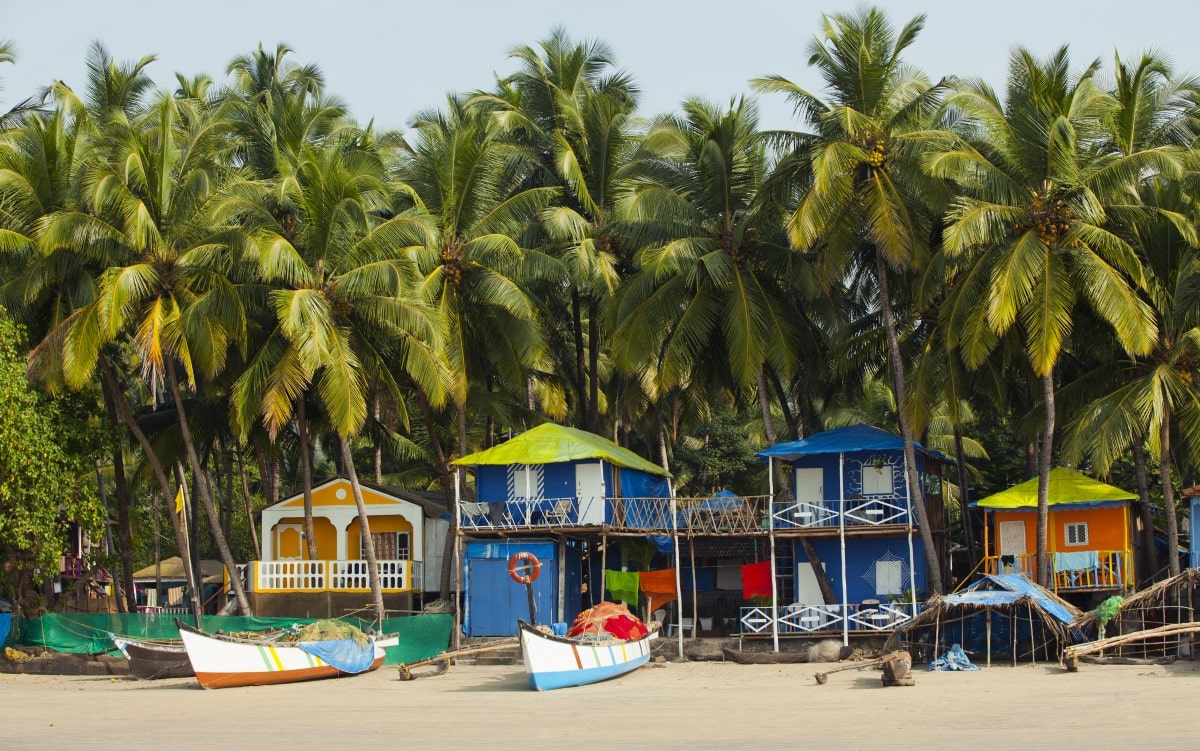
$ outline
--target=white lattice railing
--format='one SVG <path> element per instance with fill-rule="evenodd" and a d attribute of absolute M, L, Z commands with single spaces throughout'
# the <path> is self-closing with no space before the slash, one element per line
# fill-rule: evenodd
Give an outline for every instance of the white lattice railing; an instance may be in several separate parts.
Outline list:
<path fill-rule="evenodd" d="M 773 515 L 776 529 L 826 527 L 839 527 L 843 516 L 846 527 L 860 526 L 908 525 L 909 513 L 904 496 L 886 495 L 851 498 L 844 500 L 801 501 L 791 504 L 775 503 Z"/>
<path fill-rule="evenodd" d="M 768 527 L 769 496 L 738 496 L 733 497 L 673 498 L 580 498 L 535 499 L 516 498 L 493 502 L 460 502 L 460 523 L 463 530 L 554 529 L 604 524 L 615 529 L 635 530 L 648 533 L 668 533 L 676 530 L 707 534 L 736 533 L 761 533 Z"/>
<path fill-rule="evenodd" d="M 364 560 L 285 560 L 281 561 L 253 561 L 255 590 L 261 592 L 366 591 L 370 589 L 368 563 Z M 406 560 L 377 560 L 381 589 L 385 591 L 404 591 L 412 588 L 414 563 Z"/>
<path fill-rule="evenodd" d="M 591 508 L 581 508 L 579 498 L 538 499 L 515 498 L 498 502 L 460 502 L 460 526 L 464 529 L 478 531 L 512 529 L 548 529 L 580 526 L 580 519 L 591 516 Z M 595 499 L 594 503 L 603 504 L 603 499 Z"/>
<path fill-rule="evenodd" d="M 890 632 L 913 618 L 912 604 L 891 604 L 869 605 L 850 604 L 818 605 L 793 604 L 777 606 L 777 618 L 773 619 L 770 606 L 746 607 L 741 608 L 740 626 L 743 634 L 769 635 L 773 633 L 772 622 L 777 621 L 779 634 L 796 634 L 841 632 L 845 623 L 845 630 L 852 632 Z M 918 604 L 918 612 L 924 608 Z"/>

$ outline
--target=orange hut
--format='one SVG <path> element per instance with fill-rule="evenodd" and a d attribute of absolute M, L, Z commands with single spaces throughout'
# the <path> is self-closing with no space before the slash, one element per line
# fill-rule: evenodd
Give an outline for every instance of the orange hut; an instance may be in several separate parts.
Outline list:
<path fill-rule="evenodd" d="M 1066 468 L 1056 468 L 1050 472 L 1048 543 L 1053 575 L 1052 588 L 1057 592 L 1100 592 L 1130 588 L 1134 582 L 1132 541 L 1133 533 L 1132 503 L 1136 495 Z M 983 572 L 989 574 L 1022 573 L 1032 579 L 1036 578 L 1038 480 L 1036 477 L 974 503 L 985 511 L 985 558 Z"/>

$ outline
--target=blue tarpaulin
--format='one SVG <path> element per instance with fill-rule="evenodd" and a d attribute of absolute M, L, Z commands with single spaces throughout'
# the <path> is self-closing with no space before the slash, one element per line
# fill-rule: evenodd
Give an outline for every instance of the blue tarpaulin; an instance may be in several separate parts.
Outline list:
<path fill-rule="evenodd" d="M 889 432 L 863 424 L 850 426 L 821 432 L 800 440 L 776 444 L 755 454 L 761 459 L 774 458 L 786 460 L 793 460 L 801 457 L 825 454 L 836 454 L 863 451 L 902 451 L 904 447 L 902 438 Z M 954 463 L 951 459 L 943 454 L 914 443 L 917 452 L 948 463 Z"/>
<path fill-rule="evenodd" d="M 369 669 L 374 659 L 374 645 L 372 641 L 361 645 L 354 639 L 341 639 L 309 642 L 298 642 L 297 646 L 306 653 L 320 658 L 328 664 L 343 672 L 353 674 L 364 672 Z"/>
<path fill-rule="evenodd" d="M 1072 624 L 1077 616 L 1042 588 L 1020 574 L 983 575 L 979 580 L 960 592 L 948 595 L 944 599 L 948 605 L 973 605 L 978 606 L 1001 605 L 1010 605 L 1024 598 L 1030 598 L 1046 613 L 1066 624 Z"/>
<path fill-rule="evenodd" d="M 956 643 L 941 657 L 930 663 L 929 670 L 954 671 L 972 671 L 980 669 L 971 662 L 969 658 L 964 652 L 960 644 Z"/>

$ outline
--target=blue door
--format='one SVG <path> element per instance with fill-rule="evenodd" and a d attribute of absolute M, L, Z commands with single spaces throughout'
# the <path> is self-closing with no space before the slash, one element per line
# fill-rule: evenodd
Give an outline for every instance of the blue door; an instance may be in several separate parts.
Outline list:
<path fill-rule="evenodd" d="M 507 559 L 473 559 L 468 561 L 467 586 L 470 598 L 468 636 L 511 636 L 517 633 L 517 619 L 529 620 L 528 599 L 525 586 L 515 583 L 509 575 Z M 541 576 L 532 584 L 538 623 L 548 623 L 557 619 L 556 612 L 557 595 L 556 578 L 557 565 L 554 560 L 543 560 Z"/>

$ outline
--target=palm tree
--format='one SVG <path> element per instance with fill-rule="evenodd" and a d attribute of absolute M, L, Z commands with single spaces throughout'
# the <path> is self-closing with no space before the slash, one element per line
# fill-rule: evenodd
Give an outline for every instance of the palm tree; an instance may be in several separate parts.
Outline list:
<path fill-rule="evenodd" d="M 557 187 L 529 187 L 513 180 L 513 163 L 520 163 L 521 151 L 494 138 L 486 112 L 466 109 L 460 99 L 450 98 L 444 111 L 423 113 L 414 118 L 415 144 L 405 147 L 398 188 L 415 206 L 406 214 L 421 225 L 421 232 L 413 238 L 412 251 L 423 277 L 422 292 L 446 329 L 445 354 L 450 370 L 450 396 L 456 411 L 457 450 L 461 456 L 468 452 L 467 405 L 473 391 L 479 400 L 489 399 L 493 387 L 507 392 L 513 402 L 524 402 L 529 371 L 550 367 L 537 306 L 522 286 L 521 271 L 529 255 L 513 239 L 522 236 L 541 210 L 562 193 Z M 450 459 L 440 448 L 434 452 L 448 500 L 452 491 Z M 443 592 L 448 592 L 451 558 L 447 556 L 443 574 Z"/>
<path fill-rule="evenodd" d="M 932 135 L 927 129 L 939 90 L 903 64 L 902 53 L 913 43 L 924 24 L 924 16 L 917 16 L 896 33 L 880 9 L 866 8 L 855 13 L 824 16 L 824 34 L 808 44 L 809 62 L 817 68 L 826 86 L 827 101 L 778 75 L 766 76 L 752 82 L 761 91 L 784 93 L 815 132 L 792 137 L 798 151 L 780 164 L 801 185 L 801 197 L 786 226 L 794 248 L 814 252 L 826 289 L 856 275 L 872 275 L 888 344 L 888 357 L 898 403 L 908 403 L 898 321 L 893 306 L 892 276 L 921 267 L 929 252 L 930 224 L 944 190 L 939 183 L 926 177 L 920 159 Z M 899 411 L 909 489 L 925 552 L 930 591 L 942 592 L 941 564 L 927 520 L 924 497 L 916 467 L 913 430 L 905 408 Z"/>
<path fill-rule="evenodd" d="M 53 111 L 26 116 L 19 127 L 8 132 L 0 151 L 0 252 L 14 260 L 18 270 L 0 286 L 0 301 L 21 317 L 38 343 L 30 355 L 30 375 L 52 391 L 63 386 L 62 345 L 72 313 L 96 299 L 96 279 L 112 256 L 80 252 L 75 248 L 45 248 L 41 242 L 48 219 L 57 213 L 79 207 L 85 180 L 96 157 L 96 122 L 68 88 L 59 85 Z M 128 609 L 133 610 L 133 540 L 121 423 L 115 401 L 124 395 L 112 392 L 113 382 L 101 378 L 100 390 L 113 430 L 112 461 L 117 505 L 119 553 Z M 109 67 L 121 70 L 109 60 Z"/>
<path fill-rule="evenodd" d="M 276 191 L 260 190 L 257 197 L 288 239 L 296 239 L 298 217 L 286 200 L 285 181 L 293 177 L 303 149 L 306 145 L 319 145 L 347 126 L 344 106 L 323 92 L 324 76 L 316 65 L 297 66 L 286 60 L 292 50 L 280 43 L 272 53 L 260 46 L 256 52 L 236 57 L 226 69 L 235 81 L 225 100 L 227 116 L 238 136 L 236 160 L 244 165 L 244 175 L 264 186 L 274 186 Z M 308 427 L 308 412 L 302 395 L 297 398 L 294 413 L 300 450 L 304 512 L 304 537 L 309 558 L 315 560 L 317 555 L 312 506 L 312 447 Z M 260 326 L 266 332 L 273 328 L 269 319 Z M 270 430 L 271 441 L 276 438 L 277 425 Z M 257 419 L 257 414 L 244 415 L 252 422 Z"/>
<path fill-rule="evenodd" d="M 944 242 L 947 255 L 971 270 L 954 293 L 982 301 L 955 324 L 954 344 L 962 347 L 967 365 L 977 366 L 1002 335 L 1019 323 L 1028 357 L 1041 386 L 1044 418 L 1039 456 L 1038 579 L 1044 585 L 1050 580 L 1047 547 L 1048 485 L 1055 433 L 1055 368 L 1080 308 L 1087 308 L 1112 328 L 1121 346 L 1132 356 L 1146 355 L 1158 341 L 1153 311 L 1137 294 L 1136 288 L 1145 286 L 1145 275 L 1131 245 L 1122 237 L 1120 225 L 1129 222 L 1128 197 L 1142 173 L 1177 174 L 1180 166 L 1171 155 L 1155 148 L 1125 155 L 1102 149 L 1105 122 L 1117 112 L 1120 104 L 1093 82 L 1098 60 L 1077 75 L 1071 75 L 1066 46 L 1041 61 L 1022 48 L 1013 52 L 1005 101 L 981 81 L 964 82 L 944 103 L 948 111 L 959 113 L 961 138 L 929 159 L 932 174 L 956 180 L 962 192 L 951 207 Z"/>
<path fill-rule="evenodd" d="M 29 97 L 10 108 L 7 112 L 0 113 L 0 132 L 19 124 L 25 116 L 40 109 L 45 95 L 33 96 Z M 15 63 L 16 57 L 15 48 L 11 40 L 0 40 L 0 64 L 9 63 Z"/>
<path fill-rule="evenodd" d="M 100 359 L 102 346 L 128 336 L 147 379 L 156 384 L 164 380 L 172 396 L 187 457 L 221 558 L 229 573 L 240 611 L 249 614 L 249 605 L 234 560 L 219 523 L 219 517 L 193 435 L 180 386 L 177 363 L 183 366 L 187 384 L 198 389 L 200 377 L 215 378 L 225 366 L 229 348 L 244 342 L 246 323 L 241 294 L 225 274 L 243 249 L 242 233 L 215 223 L 212 214 L 218 189 L 226 171 L 230 133 L 220 118 L 201 103 L 162 95 L 144 114 L 129 121 L 117 116 L 102 132 L 108 157 L 90 178 L 93 188 L 84 211 L 66 211 L 52 219 L 45 242 L 50 247 L 112 247 L 124 261 L 108 268 L 99 276 L 96 300 L 77 312 L 65 340 L 64 367 L 69 382 L 79 384 L 90 378 Z M 169 498 L 169 483 L 164 474 L 159 478 Z"/>
<path fill-rule="evenodd" d="M 802 264 L 796 262 L 778 225 L 779 212 L 757 200 L 766 169 L 765 150 L 758 136 L 756 110 L 752 104 L 739 98 L 726 111 L 699 99 L 684 102 L 684 118 L 664 117 L 650 131 L 637 160 L 641 176 L 622 209 L 621 232 L 637 250 L 637 275 L 629 280 L 617 306 L 614 359 L 621 371 L 635 372 L 641 363 L 656 361 L 662 389 L 674 388 L 697 371 L 714 371 L 714 380 L 745 390 L 758 385 L 765 366 L 788 379 L 795 367 L 798 330 L 790 304 Z"/>
<path fill-rule="evenodd" d="M 302 147 L 294 175 L 278 188 L 271 184 L 242 183 L 225 202 L 223 209 L 255 234 L 260 278 L 268 286 L 267 301 L 273 320 L 264 344 L 235 387 L 233 398 L 243 431 L 259 416 L 273 433 L 289 423 L 296 404 L 312 388 L 337 439 L 343 464 L 353 487 L 376 612 L 381 620 L 384 613 L 375 549 L 349 442 L 365 424 L 370 381 L 400 401 L 402 391 L 398 374 L 439 398 L 444 375 L 437 353 L 442 331 L 417 293 L 416 265 L 399 253 L 423 227 L 406 215 L 383 219 L 391 200 L 379 154 L 337 143 L 319 147 Z M 289 211 L 281 217 L 274 212 L 276 190 Z"/>
<path fill-rule="evenodd" d="M 502 82 L 496 95 L 476 95 L 471 103 L 487 108 L 508 137 L 525 151 L 529 166 L 525 178 L 530 187 L 560 187 L 564 193 L 557 205 L 542 212 L 543 242 L 565 265 L 575 357 L 576 424 L 597 432 L 601 424 L 599 398 L 602 343 L 602 310 L 620 283 L 619 266 L 626 255 L 611 233 L 623 175 L 622 166 L 634 147 L 632 128 L 637 92 L 626 73 L 611 71 L 615 61 L 612 51 L 599 41 L 572 42 L 561 28 L 536 47 L 524 46 L 514 49 L 510 55 L 520 61 L 520 70 Z M 547 297 L 561 294 L 555 289 Z"/>

